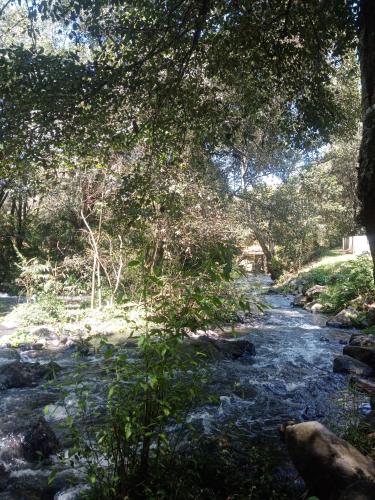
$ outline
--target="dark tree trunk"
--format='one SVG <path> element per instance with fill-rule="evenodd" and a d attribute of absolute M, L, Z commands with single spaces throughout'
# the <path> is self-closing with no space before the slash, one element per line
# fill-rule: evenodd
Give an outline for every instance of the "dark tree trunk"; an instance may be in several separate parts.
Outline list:
<path fill-rule="evenodd" d="M 371 253 L 374 264 L 374 280 L 375 278 L 375 0 L 361 0 L 360 5 L 359 32 L 359 44 L 362 90 L 363 128 L 363 132 L 359 158 L 358 175 L 358 194 L 361 204 L 361 208 L 360 219 L 366 230 L 370 246 Z"/>

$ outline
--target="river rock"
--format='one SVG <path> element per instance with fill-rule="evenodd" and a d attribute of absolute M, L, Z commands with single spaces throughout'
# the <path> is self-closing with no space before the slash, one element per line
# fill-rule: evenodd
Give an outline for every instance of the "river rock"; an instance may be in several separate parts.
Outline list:
<path fill-rule="evenodd" d="M 308 302 L 304 305 L 304 309 L 310 312 L 315 313 L 321 312 L 323 310 L 324 306 L 318 302 L 314 301 L 310 302 Z"/>
<path fill-rule="evenodd" d="M 319 285 L 317 284 L 306 290 L 305 294 L 307 298 L 311 300 L 313 298 L 326 291 L 326 286 Z"/>
<path fill-rule="evenodd" d="M 317 313 L 322 311 L 324 307 L 321 303 L 317 302 L 316 302 L 311 306 L 310 311 L 314 313 Z"/>
<path fill-rule="evenodd" d="M 375 481 L 375 463 L 369 458 L 365 456 L 343 439 L 339 438 L 319 422 L 312 421 L 291 425 L 286 425 L 283 430 L 285 440 L 291 459 L 307 485 L 310 495 L 315 495 L 321 500 L 331 500 L 336 499 L 350 486 L 359 480 Z"/>
<path fill-rule="evenodd" d="M 344 490 L 340 496 L 338 500 L 375 500 L 375 483 L 368 481 L 357 481 Z"/>
<path fill-rule="evenodd" d="M 333 366 L 333 372 L 338 373 L 352 374 L 366 377 L 373 375 L 373 370 L 366 364 L 356 359 L 346 355 L 340 355 L 334 359 Z"/>
<path fill-rule="evenodd" d="M 350 345 L 354 346 L 367 347 L 371 347 L 375 348 L 375 336 L 357 333 L 351 335 L 349 342 Z"/>
<path fill-rule="evenodd" d="M 31 350 L 43 350 L 44 348 L 44 343 L 40 342 L 37 342 L 31 345 Z"/>
<path fill-rule="evenodd" d="M 34 386 L 41 378 L 52 378 L 57 371 L 61 370 L 58 364 L 52 362 L 42 365 L 38 363 L 28 363 L 17 361 L 16 361 L 0 367 L 0 390 L 3 389 L 29 387 Z"/>
<path fill-rule="evenodd" d="M 49 425 L 43 417 L 40 417 L 36 423 L 32 425 L 25 435 L 22 444 L 23 453 L 26 459 L 31 461 L 49 457 L 49 456 L 57 451 L 59 447 L 59 443 L 55 434 Z"/>
<path fill-rule="evenodd" d="M 298 307 L 302 307 L 306 304 L 307 300 L 307 298 L 302 294 L 298 294 L 294 297 L 293 302 L 293 306 Z"/>
<path fill-rule="evenodd" d="M 255 347 L 250 341 L 243 339 L 237 340 L 214 340 L 215 347 L 222 353 L 223 353 L 225 357 L 228 357 L 232 359 L 236 359 L 246 354 L 252 355 L 256 355 Z"/>
<path fill-rule="evenodd" d="M 348 345 L 343 348 L 343 354 L 363 362 L 375 370 L 375 350 L 374 348 L 358 346 Z"/>
<path fill-rule="evenodd" d="M 223 340 L 225 339 L 216 340 L 205 335 L 191 341 L 191 345 L 197 350 L 212 359 L 220 359 L 225 358 L 236 359 L 246 354 L 252 355 L 256 354 L 254 345 L 249 341 L 245 339 L 231 340 Z"/>
<path fill-rule="evenodd" d="M 13 361 L 19 361 L 20 357 L 19 353 L 14 349 L 12 348 L 4 348 L 0 349 L 0 367 L 8 364 Z"/>
<path fill-rule="evenodd" d="M 334 317 L 327 321 L 327 326 L 339 328 L 348 328 L 354 326 L 355 321 L 358 315 L 358 311 L 352 307 L 347 307 L 334 316 Z"/>

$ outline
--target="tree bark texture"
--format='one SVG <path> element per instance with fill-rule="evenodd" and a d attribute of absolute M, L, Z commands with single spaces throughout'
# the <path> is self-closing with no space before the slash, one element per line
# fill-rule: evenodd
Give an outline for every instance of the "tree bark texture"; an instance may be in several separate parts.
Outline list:
<path fill-rule="evenodd" d="M 361 205 L 360 220 L 366 230 L 369 242 L 372 257 L 374 264 L 374 280 L 375 278 L 375 0 L 361 0 L 360 5 L 359 28 L 359 48 L 361 72 L 362 94 L 363 130 L 359 157 L 358 176 L 358 194 Z"/>

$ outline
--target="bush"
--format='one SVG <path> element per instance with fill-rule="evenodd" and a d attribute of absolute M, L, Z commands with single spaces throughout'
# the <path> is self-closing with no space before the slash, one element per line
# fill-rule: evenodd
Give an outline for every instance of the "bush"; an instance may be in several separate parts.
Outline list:
<path fill-rule="evenodd" d="M 281 261 L 275 257 L 274 256 L 268 266 L 270 274 L 271 274 L 272 279 L 276 279 L 275 280 L 279 279 L 283 272 L 284 268 L 284 267 Z"/>
<path fill-rule="evenodd" d="M 204 356 L 188 349 L 184 343 L 186 331 L 206 327 L 231 316 L 241 307 L 239 299 L 225 280 L 225 272 L 213 263 L 208 271 L 198 276 L 175 275 L 167 277 L 144 273 L 144 288 L 142 306 L 144 321 L 140 326 L 135 324 L 133 333 L 137 338 L 138 349 L 117 349 L 103 343 L 106 372 L 100 384 L 100 390 L 96 384 L 94 392 L 87 384 L 87 373 L 84 369 L 81 376 L 76 377 L 79 414 L 70 416 L 67 422 L 72 432 L 75 445 L 70 451 L 71 460 L 77 460 L 87 468 L 87 481 L 92 486 L 87 498 L 117 499 L 130 498 L 170 498 L 168 493 L 160 491 L 160 478 L 166 474 L 175 457 L 176 446 L 185 432 L 188 412 L 199 402 L 206 398 L 203 389 L 209 373 L 203 362 Z"/>
<path fill-rule="evenodd" d="M 64 321 L 66 317 L 66 310 L 63 302 L 55 296 L 42 294 L 38 297 L 36 301 L 27 303 L 19 304 L 8 316 L 9 319 L 13 319 L 22 326 L 26 326 L 48 324 L 53 324 L 60 321 Z"/>
<path fill-rule="evenodd" d="M 372 272 L 373 272 L 373 265 L 371 259 L 366 256 L 360 256 L 354 260 L 343 263 L 334 273 L 327 276 L 326 283 L 318 283 L 327 285 L 327 290 L 321 295 L 319 300 L 324 306 L 325 310 L 332 312 L 337 312 L 350 304 L 351 301 L 361 296 L 364 302 L 373 296 L 375 291 Z"/>
<path fill-rule="evenodd" d="M 303 285 L 305 290 L 315 285 L 321 285 L 327 288 L 319 297 L 319 302 L 323 305 L 326 312 L 336 313 L 349 305 L 353 301 L 358 298 L 359 305 L 363 304 L 374 299 L 375 295 L 375 288 L 373 280 L 373 264 L 371 259 L 365 254 L 354 259 L 338 263 L 319 265 L 299 274 L 295 282 Z M 295 291 L 296 285 L 291 286 L 292 281 L 289 279 L 280 284 L 280 289 L 286 293 Z"/>
<path fill-rule="evenodd" d="M 150 306 L 153 301 L 152 296 L 147 296 L 145 307 L 148 319 L 137 339 L 138 351 L 118 350 L 103 342 L 107 371 L 101 383 L 103 403 L 98 403 L 98 392 L 86 387 L 86 372 L 77 378 L 77 393 L 79 404 L 79 415 L 74 418 L 69 417 L 67 422 L 71 429 L 75 444 L 70 450 L 70 457 L 87 465 L 87 478 L 91 488 L 87 498 L 115 499 L 159 497 L 157 478 L 164 473 L 165 463 L 171 459 L 179 433 L 169 433 L 169 428 L 183 425 L 186 414 L 200 395 L 203 381 L 202 372 L 198 378 L 199 360 L 186 352 L 183 345 L 184 332 L 174 315 L 168 317 L 170 301 L 162 299 Z M 85 422 L 84 429 L 80 427 L 79 422 Z"/>

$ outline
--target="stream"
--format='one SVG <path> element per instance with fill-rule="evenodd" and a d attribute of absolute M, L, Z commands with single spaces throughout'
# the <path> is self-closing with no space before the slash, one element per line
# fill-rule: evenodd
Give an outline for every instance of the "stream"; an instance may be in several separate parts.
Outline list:
<path fill-rule="evenodd" d="M 314 314 L 291 305 L 292 297 L 267 292 L 272 283 L 266 276 L 244 280 L 243 286 L 253 287 L 256 280 L 262 299 L 271 307 L 249 324 L 240 325 L 234 330 L 235 337 L 248 339 L 255 345 L 256 356 L 242 356 L 237 360 L 221 360 L 214 364 L 209 390 L 218 396 L 219 404 L 208 404 L 193 410 L 187 420 L 197 426 L 205 435 L 219 434 L 227 427 L 235 428 L 239 434 L 255 438 L 260 437 L 271 442 L 279 442 L 277 430 L 280 424 L 289 420 L 319 420 L 330 426 L 339 425 L 352 409 L 347 390 L 347 376 L 332 373 L 333 358 L 338 355 L 354 330 L 342 330 L 324 326 L 328 318 L 321 314 Z M 83 476 L 65 466 L 54 456 L 40 464 L 28 462 L 19 452 L 19 442 L 23 431 L 32 421 L 43 415 L 46 406 L 51 410 L 46 415 L 46 419 L 55 431 L 65 449 L 69 446 L 69 440 L 61 425 L 67 417 L 64 408 L 59 402 L 60 394 L 59 388 L 41 384 L 36 387 L 0 391 L 0 500 L 35 500 L 40 499 L 71 500 L 77 497 L 83 486 Z M 68 349 L 57 351 L 21 351 L 2 347 L 0 351 L 0 367 L 19 357 L 22 361 L 47 363 L 52 359 L 62 367 L 59 378 L 68 380 L 78 362 Z M 89 364 L 92 368 L 92 373 L 88 369 L 88 380 L 95 385 L 95 367 L 99 360 L 89 355 Z M 59 471 L 53 486 L 48 486 L 48 477 L 55 466 Z M 364 397 L 358 404 L 364 413 L 370 408 Z M 75 404 L 70 394 L 65 401 L 65 405 Z M 0 326 L 0 338 L 8 332 Z M 233 334 L 228 328 L 224 334 L 227 338 Z M 75 478 L 76 485 L 68 484 L 71 477 Z"/>

